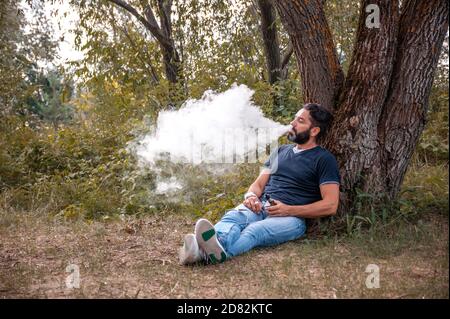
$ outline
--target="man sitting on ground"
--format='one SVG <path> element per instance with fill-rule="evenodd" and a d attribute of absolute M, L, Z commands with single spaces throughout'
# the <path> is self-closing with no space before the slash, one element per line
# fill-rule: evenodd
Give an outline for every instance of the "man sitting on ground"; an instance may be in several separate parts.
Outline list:
<path fill-rule="evenodd" d="M 324 134 L 332 118 L 331 114 L 321 105 L 311 103 L 305 105 L 295 116 L 288 139 L 296 144 L 283 145 L 273 152 L 269 159 L 264 163 L 265 168 L 245 194 L 243 203 L 226 213 L 216 225 L 203 218 L 197 221 L 194 234 L 187 234 L 184 239 L 184 244 L 180 251 L 180 264 L 190 264 L 204 260 L 208 263 L 217 263 L 246 252 L 253 248 L 280 244 L 301 237 L 306 231 L 305 218 L 314 218 L 335 215 L 339 200 L 339 185 L 340 179 L 338 167 L 335 157 L 328 151 L 317 144 L 317 139 Z"/>

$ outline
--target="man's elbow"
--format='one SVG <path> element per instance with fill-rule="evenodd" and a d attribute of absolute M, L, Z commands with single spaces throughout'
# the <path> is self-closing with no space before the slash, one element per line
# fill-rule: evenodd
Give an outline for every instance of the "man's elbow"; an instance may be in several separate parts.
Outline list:
<path fill-rule="evenodd" d="M 328 210 L 328 214 L 329 216 L 333 216 L 337 214 L 338 208 L 338 203 L 339 205 L 338 201 L 334 202 L 330 202 L 329 205 Z"/>

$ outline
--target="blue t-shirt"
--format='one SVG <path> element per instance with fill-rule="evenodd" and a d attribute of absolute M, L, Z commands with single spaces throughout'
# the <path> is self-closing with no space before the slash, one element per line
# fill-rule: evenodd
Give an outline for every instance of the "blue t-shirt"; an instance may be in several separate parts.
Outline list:
<path fill-rule="evenodd" d="M 305 150 L 295 153 L 293 148 L 297 146 L 290 144 L 281 146 L 275 150 L 264 164 L 265 167 L 273 169 L 268 182 L 265 187 L 264 194 L 268 194 L 274 199 L 278 200 L 287 205 L 303 205 L 312 203 L 322 199 L 319 186 L 328 183 L 340 184 L 340 179 L 338 165 L 336 160 L 332 153 L 320 146 Z"/>

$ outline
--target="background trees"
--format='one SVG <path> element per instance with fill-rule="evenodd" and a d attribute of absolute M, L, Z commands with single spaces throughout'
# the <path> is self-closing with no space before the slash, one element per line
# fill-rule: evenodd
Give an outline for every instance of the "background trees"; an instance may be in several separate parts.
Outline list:
<path fill-rule="evenodd" d="M 304 102 L 317 101 L 335 110 L 335 121 L 325 143 L 337 156 L 341 165 L 344 211 L 352 216 L 361 214 L 361 199 L 370 198 L 372 204 L 380 203 L 384 195 L 393 200 L 400 191 L 409 164 L 413 161 L 412 173 L 430 171 L 434 175 L 421 179 L 431 188 L 425 192 L 407 193 L 411 201 L 428 196 L 424 202 L 437 203 L 436 198 L 449 192 L 436 168 L 447 171 L 448 151 L 448 56 L 447 19 L 443 16 L 449 5 L 444 1 L 390 1 L 369 1 L 377 4 L 382 11 L 380 29 L 368 29 L 365 25 L 367 1 L 340 0 L 309 1 L 307 7 L 304 1 L 233 0 L 147 1 L 130 0 L 72 1 L 72 8 L 80 17 L 74 31 L 78 48 L 84 52 L 84 59 L 57 68 L 49 66 L 56 56 L 56 41 L 39 0 L 24 2 L 9 0 L 1 3 L 0 36 L 0 97 L 2 141 L 0 172 L 2 191 L 21 205 L 32 203 L 17 194 L 37 194 L 33 204 L 54 200 L 51 210 L 57 213 L 101 216 L 119 212 L 149 212 L 148 192 L 154 180 L 151 173 L 140 175 L 133 171 L 134 160 L 122 152 L 127 143 L 146 130 L 163 109 L 179 107 L 187 98 L 200 98 L 206 89 L 227 90 L 233 82 L 243 83 L 255 90 L 254 100 L 270 118 L 287 122 Z M 255 168 L 248 168 L 239 175 L 225 177 L 220 182 L 237 186 L 219 200 L 205 201 L 224 192 L 220 186 L 195 181 L 196 188 L 204 190 L 189 204 L 184 205 L 185 210 L 213 211 L 218 214 L 240 198 L 240 194 L 254 176 Z M 25 8 L 39 18 L 38 25 L 24 13 Z M 417 165 L 443 165 L 428 171 Z M 162 203 L 157 209 L 172 209 L 174 204 Z M 425 127 L 427 117 L 432 124 Z M 96 202 L 100 196 L 106 200 Z"/>
<path fill-rule="evenodd" d="M 5 0 L 0 5 L 0 71 L 1 75 L 0 80 L 0 112 L 4 115 L 15 113 L 24 114 L 33 110 L 25 106 L 26 98 L 37 89 L 35 81 L 38 75 L 43 72 L 43 65 L 49 62 L 55 57 L 57 44 L 52 37 L 52 29 L 44 12 L 41 3 L 36 3 L 33 9 L 28 13 L 28 19 L 25 18 L 27 7 L 15 0 Z"/>

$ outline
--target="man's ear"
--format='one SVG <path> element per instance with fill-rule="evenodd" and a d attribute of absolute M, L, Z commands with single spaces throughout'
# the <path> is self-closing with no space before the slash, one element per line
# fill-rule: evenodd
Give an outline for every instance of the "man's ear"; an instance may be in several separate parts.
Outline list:
<path fill-rule="evenodd" d="M 316 137 L 320 132 L 320 127 L 313 127 L 310 132 L 310 135 L 314 137 Z"/>

